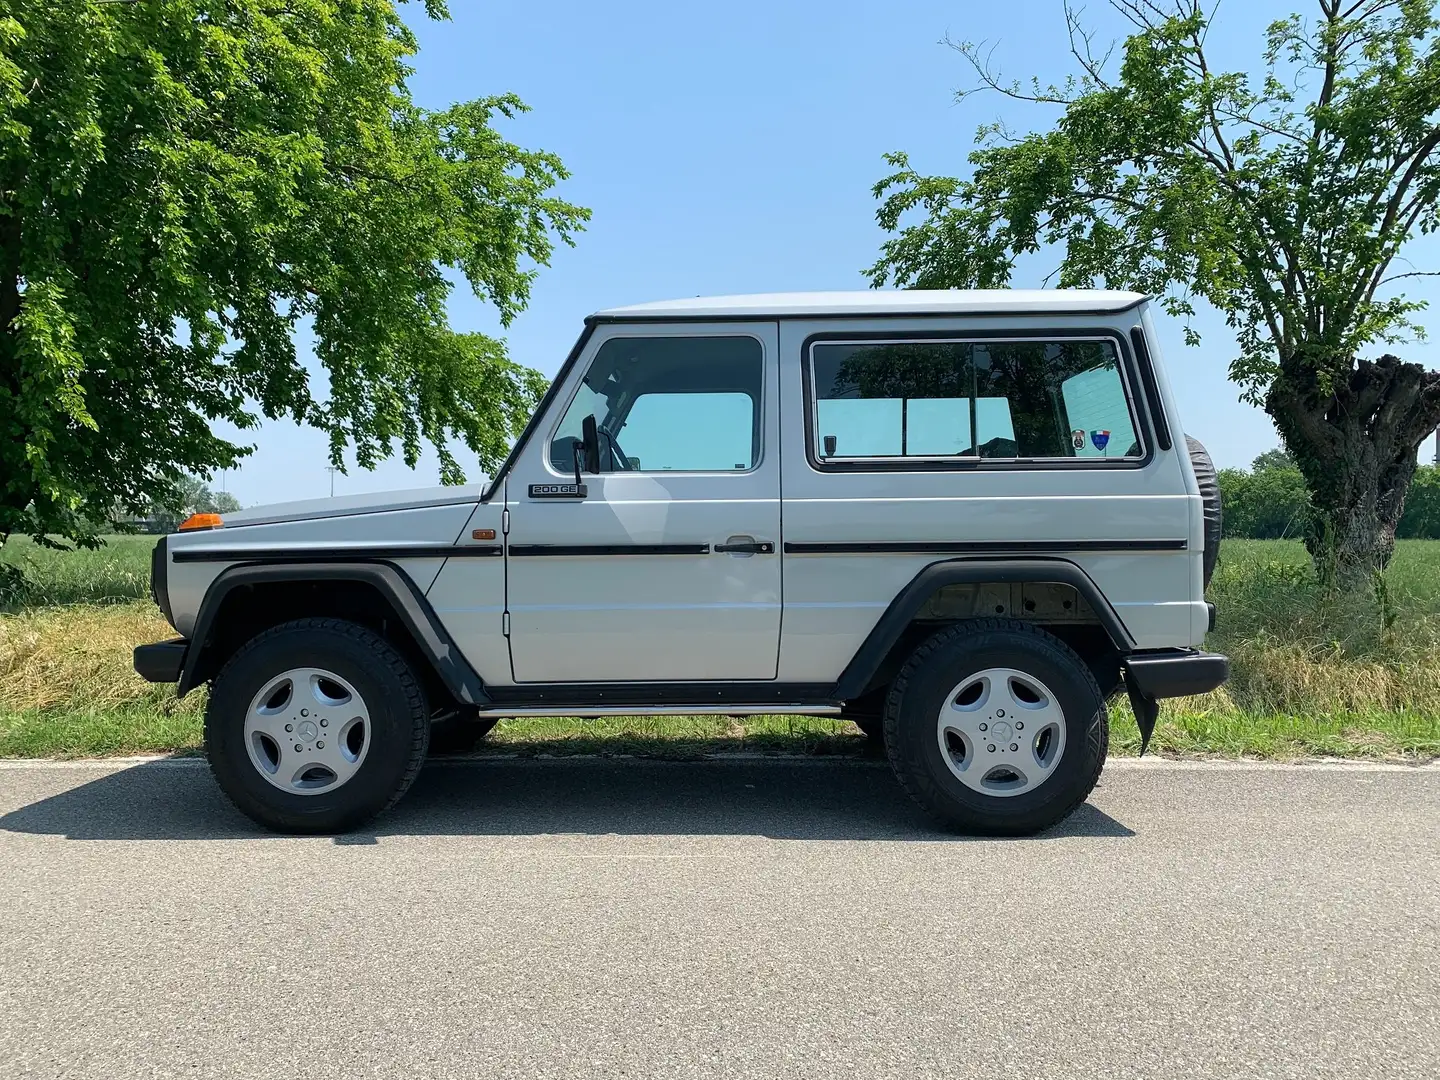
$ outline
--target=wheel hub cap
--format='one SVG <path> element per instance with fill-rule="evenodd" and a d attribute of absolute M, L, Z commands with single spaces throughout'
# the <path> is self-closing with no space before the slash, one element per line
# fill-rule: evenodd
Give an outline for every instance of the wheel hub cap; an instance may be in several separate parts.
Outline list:
<path fill-rule="evenodd" d="M 253 698 L 246 714 L 244 737 L 250 763 L 272 785 L 291 794 L 313 795 L 335 790 L 356 774 L 367 755 L 371 740 L 371 725 L 367 705 L 352 685 L 336 674 L 320 668 L 293 668 L 270 679 Z"/>
<path fill-rule="evenodd" d="M 1014 669 L 990 668 L 970 675 L 953 689 L 939 712 L 937 734 L 942 757 L 953 775 L 969 788 L 991 796 L 1010 797 L 1035 789 L 1052 775 L 1065 749 L 1065 725 L 1063 711 L 1047 686 L 1031 675 Z"/>

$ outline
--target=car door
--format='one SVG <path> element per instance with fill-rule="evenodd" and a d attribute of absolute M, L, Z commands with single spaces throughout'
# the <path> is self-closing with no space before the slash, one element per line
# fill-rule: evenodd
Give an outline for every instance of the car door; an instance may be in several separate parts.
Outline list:
<path fill-rule="evenodd" d="M 626 325 L 599 325 L 559 390 L 551 416 L 545 417 L 508 478 L 506 556 L 509 645 L 514 678 L 520 683 L 772 680 L 776 677 L 781 611 L 780 500 L 775 323 Z M 576 455 L 583 457 L 587 417 L 594 417 L 592 456 L 582 480 L 583 498 L 574 493 Z"/>

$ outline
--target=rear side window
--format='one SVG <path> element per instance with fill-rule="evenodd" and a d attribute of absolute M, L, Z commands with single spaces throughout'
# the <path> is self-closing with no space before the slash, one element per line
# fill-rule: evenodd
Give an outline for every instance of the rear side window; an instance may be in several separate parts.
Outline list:
<path fill-rule="evenodd" d="M 815 343 L 811 353 L 814 447 L 819 461 L 896 460 L 963 458 L 985 460 L 1138 459 L 1142 454 L 1114 342 L 1107 340 L 1023 340 L 955 342 Z"/>

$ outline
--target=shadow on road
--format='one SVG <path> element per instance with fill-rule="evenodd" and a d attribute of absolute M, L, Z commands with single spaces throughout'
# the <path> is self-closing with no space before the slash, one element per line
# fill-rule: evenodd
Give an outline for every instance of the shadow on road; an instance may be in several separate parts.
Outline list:
<path fill-rule="evenodd" d="M 585 759 L 529 760 L 490 759 L 433 763 L 424 769 L 406 797 L 370 831 L 334 838 L 338 844 L 369 844 L 386 835 L 748 835 L 797 840 L 897 840 L 953 842 L 968 840 L 941 831 L 903 794 L 888 767 L 868 762 L 778 759 L 678 762 Z M 19 833 L 58 835 L 81 840 L 186 839 L 248 839 L 269 837 L 228 805 L 204 767 L 161 762 L 124 769 L 39 800 L 0 817 L 0 828 Z M 1088 803 L 1039 839 L 1134 836 L 1131 830 Z"/>

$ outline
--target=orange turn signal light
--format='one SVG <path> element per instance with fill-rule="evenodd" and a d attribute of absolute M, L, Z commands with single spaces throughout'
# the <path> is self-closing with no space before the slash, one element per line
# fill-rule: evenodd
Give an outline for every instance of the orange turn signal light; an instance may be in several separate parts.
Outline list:
<path fill-rule="evenodd" d="M 179 531 L 186 531 L 219 528 L 223 526 L 223 519 L 219 514 L 211 513 L 194 513 L 179 525 Z"/>

